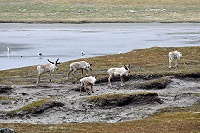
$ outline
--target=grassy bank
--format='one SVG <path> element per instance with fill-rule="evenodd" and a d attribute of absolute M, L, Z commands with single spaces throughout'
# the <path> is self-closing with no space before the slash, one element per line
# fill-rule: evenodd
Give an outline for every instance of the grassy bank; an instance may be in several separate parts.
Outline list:
<path fill-rule="evenodd" d="M 89 73 L 97 76 L 98 80 L 103 82 L 107 82 L 107 69 L 111 67 L 120 67 L 126 64 L 131 64 L 131 70 L 130 77 L 134 78 L 146 76 L 166 76 L 170 75 L 183 76 L 188 76 L 199 77 L 200 71 L 200 47 L 198 46 L 196 47 L 190 47 L 168 48 L 154 47 L 146 49 L 139 49 L 135 50 L 122 54 L 111 55 L 94 57 L 95 58 L 88 58 L 84 59 L 84 60 L 93 64 L 93 71 Z M 36 66 L 27 67 L 15 69 L 0 71 L 0 84 L 6 84 L 10 85 L 15 84 L 32 84 L 36 83 L 36 79 L 37 75 Z M 53 82 L 58 83 L 65 83 L 68 70 L 69 70 L 69 64 L 74 61 L 70 61 L 68 62 L 64 62 L 59 65 L 59 70 L 53 72 Z M 179 67 L 177 68 L 168 69 L 168 52 L 172 51 L 177 50 L 183 52 L 183 58 L 179 62 Z M 41 83 L 48 83 L 48 75 L 44 74 L 41 78 Z M 80 79 L 80 71 L 76 71 L 76 77 Z M 78 82 L 71 78 L 68 80 L 72 82 Z"/>
<path fill-rule="evenodd" d="M 90 1 L 86 0 L 77 0 L 75 1 L 71 0 L 67 1 L 61 0 L 51 0 L 53 1 L 41 0 L 43 1 L 35 0 L 20 1 L 14 0 L 0 0 L 0 22 L 27 22 L 34 23 L 32 22 L 45 23 L 90 23 L 94 22 L 98 23 L 103 22 L 200 22 L 200 0 L 193 1 L 179 0 L 174 1 L 170 0 L 164 0 L 160 1 L 156 0 L 147 1 L 143 0 L 132 0 L 134 1 L 127 0 L 123 1 L 119 0 L 110 1 L 102 0 L 94 0 Z"/>
<path fill-rule="evenodd" d="M 187 76 L 196 77 L 200 77 L 200 47 L 190 47 L 168 48 L 152 47 L 154 48 L 143 49 L 139 49 L 128 52 L 128 53 L 113 55 L 102 56 L 84 59 L 93 64 L 93 70 L 90 74 L 98 75 L 98 80 L 105 79 L 109 76 L 106 73 L 106 71 L 109 67 L 117 66 L 123 66 L 123 64 L 131 64 L 131 72 L 130 74 L 132 78 L 137 77 L 149 76 L 153 76 L 174 75 L 182 77 Z M 86 132 L 142 132 L 157 133 L 166 132 L 173 133 L 178 132 L 185 133 L 192 132 L 196 133 L 200 131 L 200 114 L 199 112 L 200 108 L 199 102 L 190 107 L 182 108 L 175 108 L 171 107 L 167 109 L 162 109 L 160 113 L 148 118 L 140 120 L 117 123 L 84 123 L 48 124 L 33 124 L 11 123 L 0 123 L 0 127 L 9 127 L 14 129 L 18 132 L 23 133 L 54 133 L 77 132 L 77 133 Z M 0 83 L 9 85 L 16 84 L 35 84 L 37 74 L 35 65 L 30 67 L 27 67 L 15 69 L 0 71 Z M 53 80 L 54 83 L 66 83 L 65 79 L 67 72 L 69 69 L 69 65 L 72 61 L 68 62 L 64 62 L 59 65 L 59 70 L 54 72 L 52 76 L 54 77 Z M 179 68 L 168 69 L 168 52 L 173 50 L 177 50 L 183 52 L 183 58 L 179 62 Z M 42 75 L 42 83 L 47 83 L 47 75 Z M 71 79 L 70 82 L 77 82 Z"/>

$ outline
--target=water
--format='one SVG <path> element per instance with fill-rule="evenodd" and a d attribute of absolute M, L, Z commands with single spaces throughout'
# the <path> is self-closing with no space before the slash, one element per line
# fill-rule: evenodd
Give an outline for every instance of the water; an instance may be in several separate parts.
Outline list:
<path fill-rule="evenodd" d="M 200 23 L 170 23 L 166 24 L 160 23 L 107 23 L 85 24 L 32 24 L 16 23 L 10 24 L 6 23 L 2 23 L 0 26 L 0 70 L 36 65 L 40 64 L 47 63 L 47 59 L 54 61 L 59 58 L 61 63 L 67 61 L 76 59 L 112 54 L 117 54 L 121 52 L 128 52 L 134 49 L 148 48 L 156 46 L 163 47 L 171 47 L 194 46 L 200 46 Z M 86 53 L 83 57 L 80 51 L 84 51 Z M 10 48 L 10 52 L 6 51 L 8 46 Z M 42 53 L 42 56 L 39 56 L 38 53 Z"/>

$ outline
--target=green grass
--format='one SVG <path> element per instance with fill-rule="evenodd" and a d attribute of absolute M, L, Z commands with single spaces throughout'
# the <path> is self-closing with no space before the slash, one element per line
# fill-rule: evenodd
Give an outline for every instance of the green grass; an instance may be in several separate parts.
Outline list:
<path fill-rule="evenodd" d="M 20 2 L 15 0 L 6 2 L 1 0 L 0 3 L 0 22 L 27 22 L 34 23 L 32 22 L 45 23 L 60 23 L 58 22 L 67 23 L 72 23 L 101 22 L 200 22 L 200 0 L 193 1 L 179 0 L 174 1 L 170 0 L 164 0 L 160 1 L 156 0 L 147 1 L 133 0 L 132 1 L 128 0 L 124 1 L 120 0 L 109 1 L 101 0 L 94 1 L 83 0 L 69 1 L 59 0 L 49 1 L 45 0 L 41 1 L 37 0 Z"/>

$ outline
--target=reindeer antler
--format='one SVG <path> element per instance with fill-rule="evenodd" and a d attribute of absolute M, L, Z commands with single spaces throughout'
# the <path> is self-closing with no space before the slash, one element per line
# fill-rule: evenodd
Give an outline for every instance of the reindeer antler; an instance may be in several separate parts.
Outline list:
<path fill-rule="evenodd" d="M 48 62 L 49 62 L 53 64 L 55 63 L 53 62 L 48 59 L 47 58 Z"/>
<path fill-rule="evenodd" d="M 60 62 L 58 62 L 59 58 L 56 60 L 56 64 L 60 64 Z"/>

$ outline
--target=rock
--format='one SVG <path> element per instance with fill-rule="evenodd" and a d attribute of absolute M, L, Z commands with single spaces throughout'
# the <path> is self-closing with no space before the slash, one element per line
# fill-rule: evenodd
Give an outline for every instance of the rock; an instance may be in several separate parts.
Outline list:
<path fill-rule="evenodd" d="M 11 86 L 7 85 L 1 85 L 0 88 L 0 95 L 2 93 L 6 93 L 10 94 L 11 93 L 13 88 Z"/>

